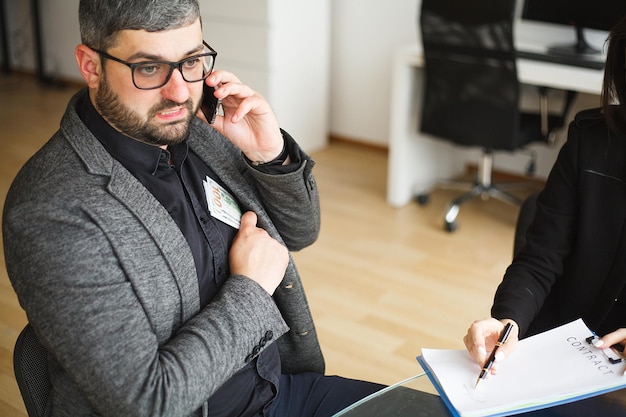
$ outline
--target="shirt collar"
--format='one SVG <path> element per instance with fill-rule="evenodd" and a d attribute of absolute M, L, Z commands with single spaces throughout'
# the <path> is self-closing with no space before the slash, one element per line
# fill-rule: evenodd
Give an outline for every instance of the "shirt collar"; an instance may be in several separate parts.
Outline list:
<path fill-rule="evenodd" d="M 169 159 L 170 153 L 157 146 L 147 144 L 131 138 L 116 130 L 97 112 L 88 96 L 85 96 L 83 102 L 80 106 L 79 114 L 84 123 L 112 156 L 119 161 L 129 170 L 141 170 L 154 175 L 158 168 L 160 161 Z M 182 144 L 169 148 L 177 154 L 181 156 L 181 151 L 186 157 L 188 146 L 186 139 Z"/>

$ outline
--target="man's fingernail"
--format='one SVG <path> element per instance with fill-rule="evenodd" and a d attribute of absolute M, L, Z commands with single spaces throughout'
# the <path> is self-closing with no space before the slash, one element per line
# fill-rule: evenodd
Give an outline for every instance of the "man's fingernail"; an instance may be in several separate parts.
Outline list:
<path fill-rule="evenodd" d="M 479 346 L 478 349 L 477 348 L 479 354 L 483 356 L 486 356 L 487 353 L 485 348 L 483 346 Z"/>
<path fill-rule="evenodd" d="M 495 359 L 496 361 L 500 361 L 504 359 L 506 355 L 505 354 L 505 353 L 501 351 L 497 351 L 499 352 L 496 352 Z"/>

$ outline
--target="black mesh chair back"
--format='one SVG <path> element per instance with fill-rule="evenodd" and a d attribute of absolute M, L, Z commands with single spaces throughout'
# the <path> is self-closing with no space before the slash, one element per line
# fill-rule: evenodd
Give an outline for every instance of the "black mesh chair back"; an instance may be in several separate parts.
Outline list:
<path fill-rule="evenodd" d="M 515 0 L 423 0 L 420 20 L 425 62 L 425 76 L 421 122 L 421 131 L 462 145 L 477 146 L 497 150 L 513 150 L 522 145 L 518 134 L 520 91 L 517 74 L 516 55 L 513 37 L 513 21 Z"/>
<path fill-rule="evenodd" d="M 48 401 L 50 396 L 51 386 L 48 372 L 47 353 L 45 349 L 39 342 L 30 324 L 27 324 L 18 337 L 15 345 L 14 354 L 14 370 L 17 382 L 29 417 L 44 417 L 49 415 Z"/>

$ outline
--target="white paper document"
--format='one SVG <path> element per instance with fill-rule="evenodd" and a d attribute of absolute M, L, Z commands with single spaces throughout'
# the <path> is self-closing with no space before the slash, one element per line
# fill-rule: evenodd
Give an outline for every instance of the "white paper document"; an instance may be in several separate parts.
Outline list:
<path fill-rule="evenodd" d="M 626 387 L 626 378 L 623 374 L 625 366 L 624 362 L 613 364 L 602 351 L 585 340 L 593 334 L 581 319 L 575 321 L 552 330 L 521 340 L 514 352 L 498 365 L 498 374 L 490 376 L 474 389 L 481 368 L 470 357 L 466 350 L 450 350 L 422 349 L 422 356 L 417 358 L 453 414 L 466 417 L 510 415 L 570 402 Z"/>

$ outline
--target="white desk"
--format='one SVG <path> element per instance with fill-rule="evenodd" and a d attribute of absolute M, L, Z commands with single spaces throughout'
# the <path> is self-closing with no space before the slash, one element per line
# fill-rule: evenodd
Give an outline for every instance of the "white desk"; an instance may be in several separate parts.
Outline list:
<path fill-rule="evenodd" d="M 423 61 L 421 44 L 402 47 L 395 51 L 392 67 L 390 130 L 387 188 L 387 201 L 391 206 L 400 207 L 407 204 L 417 193 L 429 190 L 435 183 L 437 179 L 448 178 L 458 172 L 467 154 L 443 141 L 435 139 L 419 132 L 419 116 L 421 108 L 422 74 Z M 600 94 L 603 76 L 603 71 L 521 59 L 518 62 L 518 77 L 523 84 L 544 86 L 593 94 Z M 530 31 L 517 35 L 519 49 L 541 49 L 537 32 Z M 545 35 L 539 39 L 545 42 Z"/>

